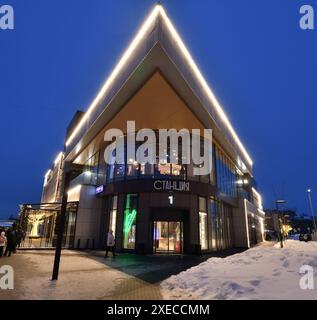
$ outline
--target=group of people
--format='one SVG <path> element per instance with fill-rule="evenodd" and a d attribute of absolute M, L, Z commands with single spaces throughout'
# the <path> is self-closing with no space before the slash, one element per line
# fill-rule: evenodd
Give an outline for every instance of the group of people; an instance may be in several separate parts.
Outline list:
<path fill-rule="evenodd" d="M 4 230 L 0 231 L 0 257 L 5 256 L 6 256 L 10 257 L 12 253 L 16 253 L 16 248 L 19 247 L 24 237 L 24 232 L 20 229 L 11 229 L 11 228 L 5 231 Z"/>

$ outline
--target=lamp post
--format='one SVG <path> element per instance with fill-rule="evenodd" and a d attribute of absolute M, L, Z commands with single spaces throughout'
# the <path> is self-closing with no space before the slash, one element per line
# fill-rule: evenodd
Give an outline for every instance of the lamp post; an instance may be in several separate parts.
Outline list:
<path fill-rule="evenodd" d="M 279 204 L 283 204 L 287 202 L 286 201 L 281 199 L 275 201 L 276 205 L 276 209 L 278 217 L 279 224 L 279 228 L 280 244 L 281 248 L 283 248 L 283 238 L 282 225 L 282 221 L 279 211 Z"/>
<path fill-rule="evenodd" d="M 69 187 L 70 182 L 71 174 L 70 172 L 66 172 L 65 177 L 65 181 L 62 199 L 61 209 L 59 219 L 59 225 L 57 237 L 57 241 L 56 245 L 54 262 L 52 276 L 52 281 L 57 280 L 58 280 L 59 271 L 61 254 L 63 239 L 65 225 L 66 219 L 67 204 L 68 196 L 67 192 Z"/>
<path fill-rule="evenodd" d="M 311 198 L 311 189 L 307 189 L 307 193 L 309 201 L 310 208 L 313 221 L 314 225 L 315 233 L 317 230 L 316 225 L 315 214 L 314 216 L 314 211 Z"/>

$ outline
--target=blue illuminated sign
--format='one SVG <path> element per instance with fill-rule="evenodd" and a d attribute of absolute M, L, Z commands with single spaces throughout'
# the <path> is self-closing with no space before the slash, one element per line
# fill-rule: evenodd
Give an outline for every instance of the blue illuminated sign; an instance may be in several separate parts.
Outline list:
<path fill-rule="evenodd" d="M 97 187 L 96 188 L 96 192 L 95 190 L 96 194 L 99 194 L 103 192 L 104 190 L 104 186 L 102 185 Z"/>

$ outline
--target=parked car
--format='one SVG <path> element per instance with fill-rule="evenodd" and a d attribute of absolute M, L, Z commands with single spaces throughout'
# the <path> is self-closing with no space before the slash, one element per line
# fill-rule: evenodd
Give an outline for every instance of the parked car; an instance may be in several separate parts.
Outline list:
<path fill-rule="evenodd" d="M 307 242 L 312 240 L 312 238 L 311 234 L 305 233 L 307 234 L 300 234 L 299 239 L 299 241 L 303 241 Z"/>

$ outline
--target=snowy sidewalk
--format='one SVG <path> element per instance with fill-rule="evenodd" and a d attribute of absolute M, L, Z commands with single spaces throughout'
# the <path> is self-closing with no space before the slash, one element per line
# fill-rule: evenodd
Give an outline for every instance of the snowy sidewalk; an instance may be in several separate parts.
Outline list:
<path fill-rule="evenodd" d="M 288 239 L 284 248 L 280 249 L 278 243 L 274 246 L 266 244 L 224 258 L 214 257 L 202 262 L 207 257 L 199 258 L 182 257 L 166 258 L 158 256 L 148 257 L 123 255 L 117 260 L 111 258 L 107 260 L 93 252 L 63 251 L 61 262 L 59 281 L 55 282 L 50 281 L 54 257 L 54 251 L 27 251 L 19 252 L 10 258 L 0 258 L 0 265 L 9 264 L 14 268 L 15 284 L 15 290 L 0 290 L 0 300 L 7 299 L 136 299 L 144 300 L 163 299 L 317 299 L 317 288 L 313 290 L 301 290 L 299 284 L 301 276 L 299 270 L 302 265 L 306 264 L 311 266 L 317 270 L 317 242 L 311 242 L 305 243 Z M 165 280 L 159 284 L 157 275 L 158 271 Z M 187 271 L 178 273 L 177 268 Z M 195 267 L 189 267 L 190 264 L 194 265 L 200 263 Z M 315 287 L 317 282 L 315 273 Z"/>
<path fill-rule="evenodd" d="M 0 300 L 9 299 L 43 299 L 47 300 L 66 299 L 92 299 L 96 300 L 119 299 L 139 299 L 144 300 L 161 299 L 159 284 L 152 284 L 110 267 L 104 264 L 104 258 L 92 257 L 83 252 L 73 251 L 63 251 L 61 261 L 59 280 L 53 282 L 50 280 L 54 258 L 54 251 L 21 251 L 8 258 L 0 258 L 0 266 L 5 264 L 10 265 L 14 268 L 15 284 L 15 290 L 0 290 Z"/>
<path fill-rule="evenodd" d="M 317 299 L 316 275 L 317 265 L 317 242 L 310 242 L 306 243 L 292 240 L 287 240 L 284 249 L 279 248 L 279 243 L 274 246 L 262 245 L 223 259 L 219 258 L 211 258 L 197 266 L 187 270 L 162 282 L 161 286 L 163 297 L 173 299 Z M 299 282 L 302 275 L 299 272 L 301 265 L 309 265 L 315 268 L 315 290 L 304 290 L 300 289 Z"/>

